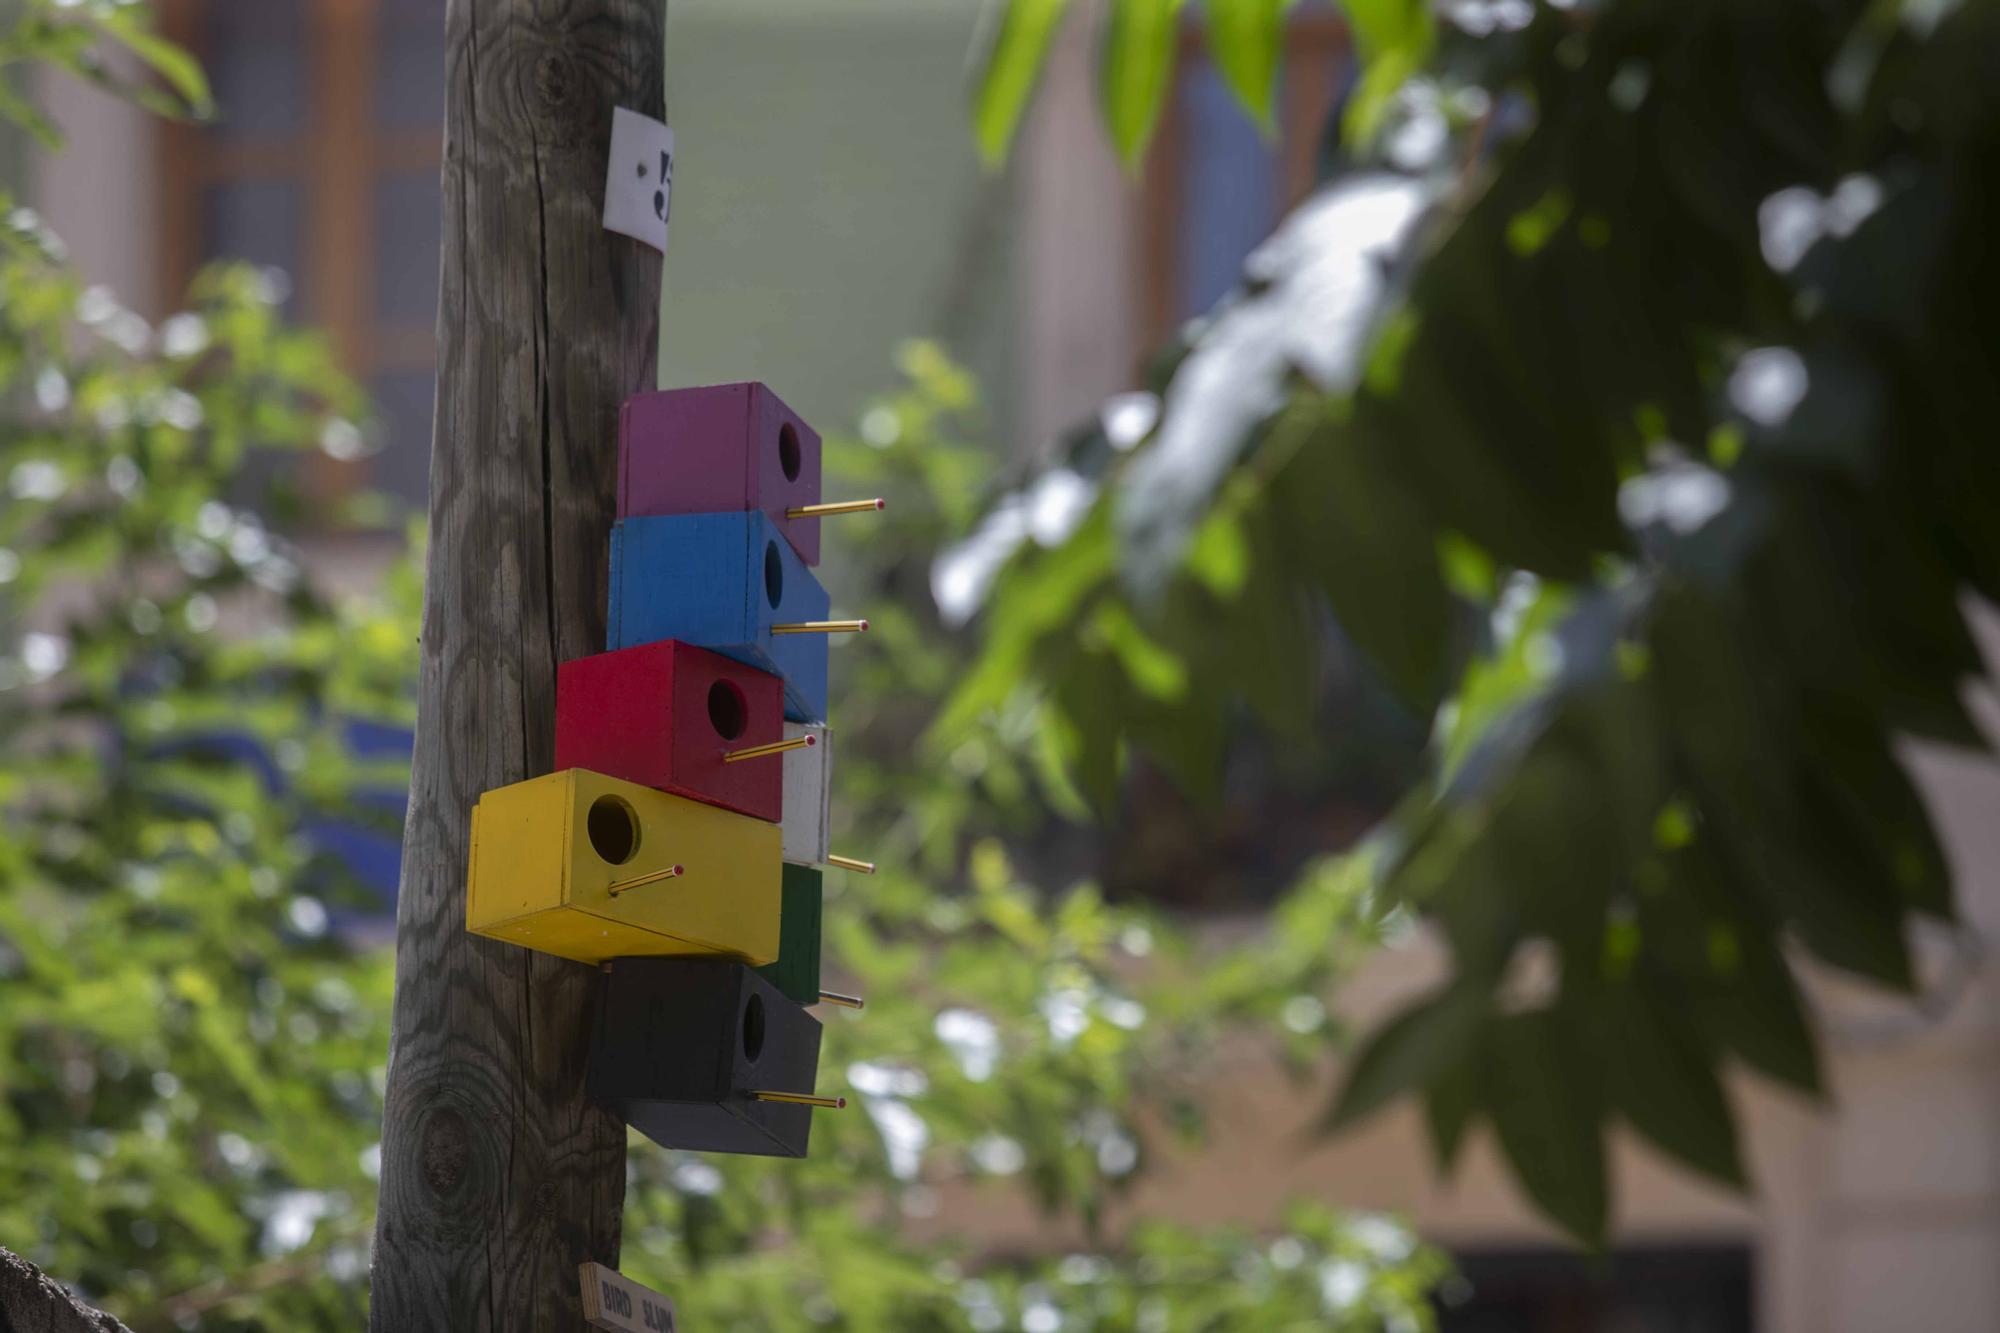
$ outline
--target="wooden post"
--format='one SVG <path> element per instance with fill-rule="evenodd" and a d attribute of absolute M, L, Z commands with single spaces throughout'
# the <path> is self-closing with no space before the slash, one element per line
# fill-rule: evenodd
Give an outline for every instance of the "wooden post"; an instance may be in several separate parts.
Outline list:
<path fill-rule="evenodd" d="M 552 1330 L 584 1328 L 577 1274 L 585 1261 L 617 1265 L 625 1168 L 625 1127 L 584 1095 L 596 969 L 465 933 L 469 814 L 480 792 L 551 771 L 557 663 L 605 649 L 607 539 L 613 515 L 620 402 L 654 386 L 661 256 L 600 226 L 612 108 L 663 115 L 664 0 L 449 0 L 436 419 L 430 477 L 430 536 L 412 789 L 404 843 L 397 934 L 397 972 L 371 1296 L 373 1330 Z"/>
<path fill-rule="evenodd" d="M 37 1333 L 131 1333 L 131 1329 L 111 1316 L 88 1306 L 33 1265 L 8 1250 L 0 1249 L 0 1329 Z"/>

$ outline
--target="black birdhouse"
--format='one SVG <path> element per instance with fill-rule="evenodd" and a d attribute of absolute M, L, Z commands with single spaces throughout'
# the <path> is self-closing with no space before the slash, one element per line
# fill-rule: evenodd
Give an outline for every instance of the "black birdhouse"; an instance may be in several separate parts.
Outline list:
<path fill-rule="evenodd" d="M 731 960 L 693 957 L 621 957 L 611 962 L 593 1042 L 587 1085 L 590 1096 L 662 1146 L 693 1150 L 790 1157 L 806 1156 L 813 1107 L 764 1099 L 769 1095 L 810 1097 L 814 1092 L 821 1035 L 820 1022 L 749 967 Z"/>

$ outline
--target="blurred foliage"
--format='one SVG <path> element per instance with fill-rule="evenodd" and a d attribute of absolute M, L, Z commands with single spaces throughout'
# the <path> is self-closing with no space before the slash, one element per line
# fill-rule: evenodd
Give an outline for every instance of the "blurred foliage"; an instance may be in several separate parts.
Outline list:
<path fill-rule="evenodd" d="M 295 548 L 226 497 L 251 447 L 305 449 L 358 438 L 359 398 L 317 338 L 282 328 L 269 275 L 218 267 L 198 279 L 187 309 L 154 327 L 78 277 L 36 215 L 0 202 L 0 378 L 8 408 L 0 445 L 0 596 L 7 608 L 0 676 L 0 1239 L 147 1329 L 193 1318 L 214 1329 L 359 1322 L 390 979 L 389 959 L 344 946 L 329 927 L 354 890 L 304 833 L 314 821 L 372 818 L 353 798 L 357 786 L 403 782 L 400 765 L 374 772 L 343 740 L 346 718 L 403 716 L 417 586 L 405 572 L 376 604 L 336 604 L 310 585 Z"/>
<path fill-rule="evenodd" d="M 1285 24 L 1295 0 L 1104 0 L 1098 45 L 1100 98 L 1105 123 L 1121 159 L 1135 166 L 1152 137 L 1172 85 L 1183 21 L 1191 11 L 1200 11 L 1214 63 L 1235 96 L 1267 131 L 1273 130 Z M 972 105 L 975 141 L 989 164 L 1005 159 L 1058 32 L 1071 9 L 1070 0 L 988 0 L 975 54 Z M 1437 30 L 1430 0 L 1348 0 L 1341 7 L 1367 69 L 1345 112 L 1349 128 L 1364 138 L 1374 133 L 1403 82 L 1417 72 L 1432 51 Z M 1472 0 L 1459 9 L 1494 8 L 1484 0 Z"/>
<path fill-rule="evenodd" d="M 208 83 L 196 59 L 155 31 L 152 8 L 143 0 L 7 0 L 0 13 L 7 26 L 0 33 L 0 117 L 31 132 L 46 147 L 61 146 L 61 130 L 39 110 L 15 79 L 38 66 L 55 67 L 164 116 L 202 120 L 214 111 Z"/>
<path fill-rule="evenodd" d="M 392 959 L 355 941 L 380 917 L 311 834 L 333 820 L 396 827 L 372 795 L 407 782 L 406 765 L 357 753 L 351 723 L 407 724 L 420 594 L 413 560 L 396 559 L 369 601 L 337 602 L 308 581 L 305 556 L 246 502 L 261 450 L 357 455 L 367 439 L 364 405 L 319 338 L 281 324 L 282 275 L 224 266 L 202 275 L 185 310 L 154 327 L 78 277 L 39 218 L 0 204 L 0 477 L 11 495 L 0 528 L 0 1239 L 141 1329 L 355 1328 L 363 1318 Z M 869 997 L 866 1012 L 829 1011 L 821 1087 L 850 1092 L 852 1108 L 819 1121 L 812 1159 L 797 1162 L 673 1153 L 634 1137 L 623 1268 L 673 1294 L 690 1328 L 1245 1332 L 1287 1327 L 1424 1330 L 1443 1261 L 1395 1222 L 1302 1204 L 1258 1231 L 1114 1222 L 1112 1207 L 1165 1149 L 1200 1136 L 1203 1063 L 1226 1032 L 1309 1072 L 1330 1026 L 1318 996 L 1383 927 L 1365 874 L 1323 863 L 1282 906 L 1270 936 L 1231 953 L 1201 948 L 1154 914 L 1108 906 L 1088 883 L 1045 893 L 1012 853 L 1062 825 L 1040 798 L 1050 767 L 1026 713 L 967 730 L 941 781 L 914 753 L 973 652 L 968 637 L 941 626 L 920 557 L 968 532 L 991 456 L 967 438 L 979 419 L 973 384 L 933 346 L 904 351 L 905 388 L 871 407 L 860 437 L 827 441 L 832 475 L 893 500 L 888 514 L 830 532 L 844 600 L 866 606 L 875 632 L 840 656 L 838 818 L 845 847 L 879 861 L 872 879 L 829 875 L 827 934 L 831 975 Z M 973 1252 L 933 1218 L 950 1194 L 1024 1217 L 1023 1249 Z M 292 528 L 382 518 L 364 499 L 344 514 L 308 513 L 281 491 L 270 499 Z M 70 14 L 139 23 L 136 8 L 32 7 L 21 32 Z"/>
<path fill-rule="evenodd" d="M 986 641 L 933 738 L 943 751 L 991 717 L 1016 717 L 1060 753 L 1065 781 L 1110 804 L 1132 753 L 1149 754 L 1194 791 L 1212 786 L 1247 718 L 1286 738 L 1342 724 L 1302 712 L 1323 608 L 1430 726 L 1433 768 L 1364 850 L 1384 902 L 1421 912 L 1451 949 L 1451 981 L 1373 1036 L 1331 1118 L 1341 1125 L 1405 1094 L 1422 1098 L 1445 1167 L 1473 1125 L 1490 1124 L 1527 1194 L 1579 1239 L 1601 1241 L 1610 1211 L 1603 1136 L 1621 1121 L 1687 1166 L 1735 1186 L 1746 1180 L 1723 1076 L 1738 1066 L 1820 1096 L 1820 1055 L 1796 966 L 1813 959 L 1901 992 L 1915 988 L 1911 931 L 1953 917 L 1951 875 L 1898 750 L 1910 738 L 1985 750 L 1961 693 L 1989 676 L 1964 616 L 2000 591 L 1999 350 L 1984 323 L 2000 285 L 2000 5 L 1879 0 L 1497 0 L 1445 6 L 1357 0 L 1346 7 L 1365 66 L 1330 131 L 1329 178 L 1248 260 L 1242 286 L 1162 355 L 1149 394 L 1112 404 L 1053 466 L 1078 501 L 1064 530 L 1031 543 L 992 522 L 939 568 L 980 567 Z M 1273 67 L 1226 45 L 1281 38 L 1241 16 L 1209 31 L 1224 70 Z M 983 91 L 1033 81 L 1013 49 Z M 1241 72 L 1231 77 L 1260 114 L 1269 90 Z M 1168 88 L 1156 72 L 1117 87 Z"/>

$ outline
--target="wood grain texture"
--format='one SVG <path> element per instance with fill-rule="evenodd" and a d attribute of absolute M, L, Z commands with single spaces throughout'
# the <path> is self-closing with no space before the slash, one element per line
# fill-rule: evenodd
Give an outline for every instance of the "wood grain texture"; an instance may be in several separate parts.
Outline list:
<path fill-rule="evenodd" d="M 654 387 L 661 256 L 599 225 L 613 106 L 663 115 L 664 0 L 450 0 L 443 184 L 443 268 L 437 329 L 439 376 L 430 482 L 430 535 L 415 750 L 398 911 L 397 974 L 371 1299 L 373 1330 L 556 1330 L 585 1328 L 576 1274 L 584 1261 L 617 1265 L 625 1168 L 623 1126 L 584 1095 L 595 970 L 465 933 L 465 892 L 470 810 L 481 792 L 551 770 L 556 664 L 604 648 L 605 547 L 614 507 L 618 408 L 626 396 Z"/>
<path fill-rule="evenodd" d="M 127 1326 L 108 1314 L 84 1304 L 26 1260 L 4 1249 L 0 1249 L 0 1333 L 131 1333 Z"/>

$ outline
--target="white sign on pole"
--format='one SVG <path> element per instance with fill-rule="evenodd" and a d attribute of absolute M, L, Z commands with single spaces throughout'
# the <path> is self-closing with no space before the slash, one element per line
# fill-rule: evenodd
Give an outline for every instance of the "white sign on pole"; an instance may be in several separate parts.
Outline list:
<path fill-rule="evenodd" d="M 624 108 L 614 108 L 610 148 L 608 157 L 603 222 L 604 228 L 633 238 L 664 253 L 667 243 L 673 169 L 674 137 L 672 129 L 662 122 Z"/>

